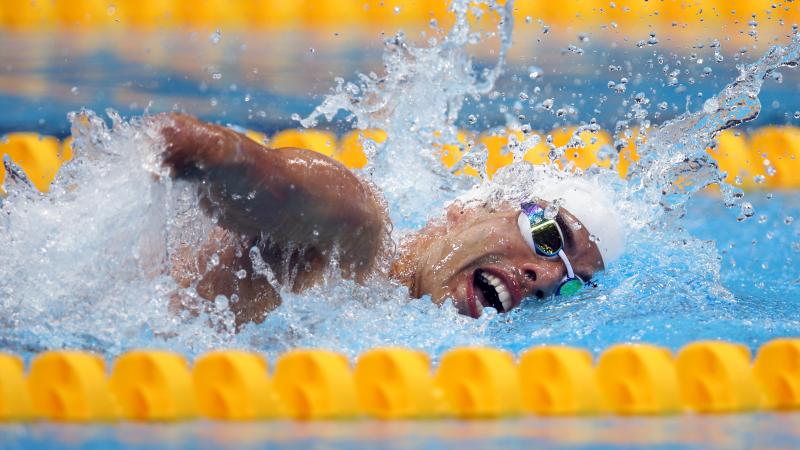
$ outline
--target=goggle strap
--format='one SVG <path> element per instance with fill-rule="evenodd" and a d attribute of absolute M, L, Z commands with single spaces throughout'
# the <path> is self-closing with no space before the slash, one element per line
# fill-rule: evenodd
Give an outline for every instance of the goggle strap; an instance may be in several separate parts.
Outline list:
<path fill-rule="evenodd" d="M 572 267 L 570 262 L 567 257 L 563 249 L 558 250 L 558 255 L 565 265 L 567 270 L 568 277 L 571 279 L 576 278 Z"/>

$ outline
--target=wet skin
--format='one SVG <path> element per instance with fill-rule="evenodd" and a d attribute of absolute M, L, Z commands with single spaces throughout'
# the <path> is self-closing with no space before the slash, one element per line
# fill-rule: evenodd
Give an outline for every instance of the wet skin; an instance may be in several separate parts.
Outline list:
<path fill-rule="evenodd" d="M 428 293 L 439 304 L 450 298 L 461 314 L 479 317 L 482 307 L 492 306 L 475 281 L 479 272 L 489 273 L 503 282 L 511 295 L 511 309 L 516 308 L 526 298 L 543 299 L 552 296 L 567 273 L 565 265 L 559 257 L 547 258 L 536 255 L 523 239 L 517 221 L 521 209 L 513 205 L 501 205 L 495 208 L 484 206 L 465 207 L 455 202 L 447 210 L 444 220 L 429 225 L 412 236 L 402 245 L 403 251 L 394 266 L 393 274 L 410 287 L 412 295 L 419 297 Z M 589 238 L 589 233 L 571 213 L 561 207 L 556 219 L 565 235 L 565 251 L 576 275 L 587 281 L 597 272 L 603 269 L 602 259 L 596 245 Z"/>
<path fill-rule="evenodd" d="M 461 314 L 478 317 L 482 308 L 493 304 L 475 276 L 486 273 L 508 290 L 511 299 L 506 311 L 517 307 L 526 297 L 545 298 L 553 294 L 567 272 L 561 259 L 538 257 L 524 241 L 516 220 L 521 212 L 516 205 L 476 206 L 451 205 L 442 219 L 436 220 L 403 240 L 396 255 L 389 255 L 389 222 L 381 200 L 374 190 L 337 161 L 306 149 L 269 149 L 229 129 L 201 122 L 191 116 L 171 114 L 154 118 L 165 140 L 164 162 L 175 178 L 191 180 L 197 183 L 202 210 L 218 219 L 219 226 L 213 229 L 201 249 L 180 248 L 173 259 L 173 276 L 183 288 L 196 281 L 198 295 L 209 301 L 220 295 L 239 295 L 234 312 L 238 326 L 251 321 L 259 322 L 281 302 L 277 291 L 261 277 L 236 278 L 233 273 L 244 268 L 251 275 L 254 269 L 248 249 L 258 247 L 264 260 L 274 271 L 278 282 L 298 292 L 319 283 L 334 256 L 339 261 L 342 276 L 362 283 L 374 276 L 388 276 L 407 286 L 414 298 L 429 294 L 436 304 L 451 298 Z M 565 235 L 565 250 L 577 275 L 586 280 L 603 268 L 600 252 L 578 220 L 562 207 L 557 219 Z M 199 270 L 214 252 L 220 257 L 220 265 L 209 271 Z M 393 259 L 387 274 L 382 268 L 387 259 Z"/>

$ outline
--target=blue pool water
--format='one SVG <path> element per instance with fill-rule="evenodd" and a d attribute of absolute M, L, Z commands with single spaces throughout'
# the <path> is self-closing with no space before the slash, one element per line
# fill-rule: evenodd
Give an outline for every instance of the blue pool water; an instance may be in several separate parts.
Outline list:
<path fill-rule="evenodd" d="M 334 77 L 352 78 L 353 72 L 381 72 L 382 41 L 390 32 L 348 30 L 314 33 L 295 31 L 245 33 L 223 30 L 221 42 L 214 44 L 207 39 L 211 31 L 195 30 L 130 34 L 84 31 L 29 33 L 0 30 L 2 65 L 0 69 L 0 107 L 5 113 L 0 118 L 0 132 L 34 130 L 63 137 L 70 133 L 66 112 L 86 108 L 101 111 L 109 107 L 128 115 L 171 110 L 175 105 L 209 121 L 235 124 L 269 133 L 298 126 L 291 114 L 307 115 L 330 88 Z M 736 75 L 735 64 L 752 61 L 766 51 L 772 41 L 764 40 L 745 46 L 726 42 L 720 32 L 722 62 L 713 62 L 715 53 L 708 38 L 691 47 L 663 36 L 661 46 L 639 48 L 615 34 L 608 35 L 598 30 L 585 30 L 592 39 L 581 44 L 583 55 L 565 54 L 563 49 L 577 40 L 575 34 L 555 29 L 544 38 L 536 25 L 516 24 L 514 42 L 505 75 L 498 80 L 498 97 L 488 101 L 467 98 L 458 124 L 463 128 L 479 131 L 506 124 L 507 115 L 500 110 L 501 105 L 512 111 L 521 91 L 530 94 L 534 85 L 557 106 L 573 106 L 577 112 L 563 117 L 526 108 L 528 117 L 535 129 L 546 131 L 558 125 L 579 123 L 594 118 L 609 132 L 628 110 L 621 104 L 639 92 L 647 92 L 653 106 L 665 101 L 670 106 L 664 110 L 653 108 L 660 117 L 656 123 L 685 111 L 687 103 L 697 109 L 709 95 L 717 92 Z M 800 98 L 783 94 L 800 88 L 798 71 L 783 71 L 781 82 L 767 83 L 760 97 L 765 107 L 755 124 L 799 124 Z M 490 67 L 494 61 L 483 52 L 475 57 L 476 68 Z M 630 78 L 624 94 L 608 87 L 609 80 L 618 84 L 623 77 Z M 534 84 L 528 75 L 530 67 L 538 67 L 544 73 Z M 683 72 L 672 86 L 668 74 L 677 68 Z M 340 133 L 350 127 L 322 123 Z M 714 70 L 709 75 L 702 72 L 706 66 Z M 472 114 L 478 119 L 474 123 L 466 119 Z"/>
<path fill-rule="evenodd" d="M 73 448 L 99 449 L 113 448 L 126 449 L 220 448 L 243 449 L 271 448 L 306 449 L 369 449 L 378 447 L 389 449 L 468 449 L 505 448 L 513 449 L 548 448 L 622 449 L 631 448 L 674 449 L 753 448 L 793 449 L 800 436 L 800 413 L 734 415 L 615 418 L 530 418 L 495 421 L 407 421 L 391 422 L 357 421 L 304 423 L 292 422 L 236 423 L 203 422 L 168 424 L 73 425 L 67 424 L 18 425 L 0 425 L 0 443 L 4 449 L 40 449 Z"/>
<path fill-rule="evenodd" d="M 223 36 L 221 43 L 211 43 L 203 33 L 144 35 L 138 41 L 112 34 L 101 44 L 90 34 L 27 35 L 2 32 L 3 47 L 19 50 L 5 57 L 0 82 L 0 131 L 37 130 L 65 137 L 68 131 L 67 110 L 114 108 L 107 116 L 86 113 L 88 124 L 74 120 L 78 158 L 66 166 L 47 197 L 16 183 L 2 204 L 0 270 L 0 346 L 29 358 L 46 349 L 81 348 L 112 358 L 132 348 L 166 348 L 192 357 L 215 348 L 245 348 L 265 353 L 271 360 L 297 346 L 336 349 L 352 359 L 368 348 L 400 345 L 424 350 L 436 358 L 449 348 L 484 344 L 517 353 L 537 344 L 562 344 L 583 347 L 597 354 L 616 342 L 649 342 L 675 350 L 695 339 L 738 341 L 754 350 L 769 339 L 800 334 L 800 193 L 755 190 L 734 201 L 708 192 L 670 192 L 662 208 L 650 200 L 677 179 L 671 156 L 700 157 L 715 121 L 725 117 L 704 103 L 737 77 L 733 45 L 709 73 L 698 59 L 712 60 L 715 51 L 709 45 L 675 48 L 637 48 L 631 43 L 599 39 L 586 42 L 581 57 L 562 50 L 575 36 L 528 46 L 529 56 L 515 56 L 492 87 L 481 89 L 499 62 L 485 56 L 468 65 L 463 41 L 416 51 L 413 58 L 381 61 L 381 39 L 343 33 L 350 45 L 326 47 L 327 35 Z M 384 188 L 399 236 L 438 214 L 442 204 L 469 190 L 468 182 L 429 166 L 417 139 L 440 124 L 443 136 L 461 127 L 476 131 L 528 122 L 536 129 L 593 122 L 609 130 L 654 126 L 682 116 L 690 125 L 660 138 L 661 147 L 650 148 L 651 165 L 641 167 L 640 180 L 653 176 L 645 187 L 609 180 L 630 231 L 627 254 L 597 279 L 597 286 L 574 298 L 531 301 L 507 315 L 487 312 L 477 320 L 459 316 L 451 306 L 437 307 L 428 299 L 410 300 L 404 287 L 382 279 L 361 286 L 334 278 L 302 294 L 284 293 L 284 303 L 263 322 L 234 333 L 227 299 L 217 300 L 209 313 L 198 317 L 171 312 L 167 303 L 178 287 L 161 270 L 176 241 L 197 239 L 210 223 L 198 213 L 192 187 L 160 177 L 155 157 L 160 150 L 136 115 L 180 108 L 206 119 L 270 132 L 294 126 L 324 100 L 334 77 L 384 69 L 397 89 L 372 86 L 374 95 L 397 107 L 388 114 L 365 114 L 357 101 L 318 124 L 342 134 L 357 121 L 372 126 L 389 117 L 390 146 L 377 153 L 376 164 L 363 173 Z M 793 447 L 798 414 L 754 414 L 741 416 L 644 418 L 526 419 L 491 422 L 375 422 L 222 424 L 205 422 L 171 425 L 0 425 L 0 444 L 3 448 L 106 447 L 259 447 L 277 442 L 291 447 L 402 447 L 463 448 L 573 445 L 595 448 L 648 445 L 659 447 Z M 798 124 L 800 105 L 798 70 L 780 69 L 760 89 L 761 115 L 748 125 Z M 705 171 L 687 174 L 701 184 L 720 174 L 702 164 Z M 740 61 L 752 61 L 768 49 L 758 41 Z M 544 67 L 544 78 L 531 82 L 530 66 Z M 430 80 L 413 77 L 440 61 Z M 531 178 L 517 179 L 520 191 L 532 187 Z M 676 84 L 669 74 L 676 66 L 682 67 Z M 611 89 L 624 75 L 627 89 Z M 471 69 L 453 74 L 451 67 Z"/>

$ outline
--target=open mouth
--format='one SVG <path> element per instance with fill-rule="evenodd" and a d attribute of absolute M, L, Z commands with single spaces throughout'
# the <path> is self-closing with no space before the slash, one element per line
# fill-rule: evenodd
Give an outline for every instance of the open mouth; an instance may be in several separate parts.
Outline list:
<path fill-rule="evenodd" d="M 500 312 L 506 312 L 513 308 L 513 300 L 509 288 L 502 279 L 486 271 L 479 269 L 475 271 L 473 278 L 473 284 L 478 302 L 477 301 L 478 313 L 479 315 L 483 307 L 490 306 Z"/>

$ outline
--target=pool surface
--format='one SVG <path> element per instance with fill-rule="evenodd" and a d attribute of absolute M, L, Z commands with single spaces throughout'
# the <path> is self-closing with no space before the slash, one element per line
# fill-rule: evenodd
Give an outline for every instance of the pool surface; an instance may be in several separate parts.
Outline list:
<path fill-rule="evenodd" d="M 238 423 L 204 422 L 165 424 L 74 425 L 66 424 L 0 425 L 0 443 L 4 449 L 29 449 L 74 448 L 97 449 L 115 448 L 123 450 L 153 448 L 173 449 L 186 448 L 232 448 L 239 449 L 272 448 L 323 449 L 333 448 L 366 449 L 378 447 L 392 449 L 419 448 L 431 449 L 536 448 L 555 448 L 560 447 L 594 449 L 643 448 L 666 449 L 749 448 L 795 449 L 800 438 L 800 414 L 796 413 L 656 417 L 558 418 L 535 418 L 480 421 L 404 421 L 397 422 L 347 421 L 307 423 L 290 422 Z"/>

